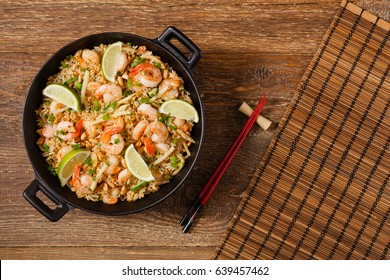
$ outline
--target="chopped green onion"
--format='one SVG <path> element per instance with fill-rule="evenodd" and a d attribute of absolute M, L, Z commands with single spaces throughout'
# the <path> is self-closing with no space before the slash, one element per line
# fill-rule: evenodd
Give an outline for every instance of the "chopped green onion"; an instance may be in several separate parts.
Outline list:
<path fill-rule="evenodd" d="M 93 103 L 92 110 L 97 111 L 99 110 L 99 103 L 97 99 L 94 99 Z"/>
<path fill-rule="evenodd" d="M 138 56 L 137 55 L 131 64 L 131 66 L 132 68 L 137 66 L 142 63 L 146 61 L 146 59 L 142 59 L 142 58 Z"/>
<path fill-rule="evenodd" d="M 151 97 L 155 97 L 153 96 L 157 95 L 158 91 L 158 88 L 155 88 L 151 89 L 148 93 L 148 95 Z"/>
<path fill-rule="evenodd" d="M 45 143 L 41 145 L 41 146 L 44 151 L 45 153 L 46 151 L 46 153 L 50 151 L 50 147 L 46 144 Z"/>
<path fill-rule="evenodd" d="M 108 103 L 105 107 L 102 108 L 102 113 L 106 112 L 108 109 L 113 108 L 113 110 L 115 110 L 117 105 L 116 101 Z"/>
<path fill-rule="evenodd" d="M 105 121 L 109 119 L 110 117 L 110 115 L 108 114 L 106 114 L 102 116 L 102 119 Z"/>
<path fill-rule="evenodd" d="M 69 78 L 67 81 L 66 80 L 64 84 L 67 86 L 68 86 L 72 83 L 78 78 L 74 76 L 74 77 Z"/>
<path fill-rule="evenodd" d="M 159 62 L 153 62 L 153 65 L 158 68 L 161 69 L 162 67 L 161 68 L 161 63 Z"/>
<path fill-rule="evenodd" d="M 49 165 L 48 167 L 47 165 L 47 169 L 50 174 L 54 176 L 56 176 L 57 175 L 56 170 L 54 167 Z"/>
<path fill-rule="evenodd" d="M 78 143 L 73 144 L 71 145 L 73 150 L 76 150 L 81 148 L 81 145 Z"/>
<path fill-rule="evenodd" d="M 88 172 L 89 175 L 93 175 L 97 172 L 96 171 L 95 169 L 92 169 L 88 170 Z"/>
<path fill-rule="evenodd" d="M 175 155 L 174 157 L 170 157 L 170 159 L 171 167 L 176 168 L 180 165 L 178 165 L 179 160 Z"/>
<path fill-rule="evenodd" d="M 82 87 L 82 83 L 81 83 L 77 81 L 78 82 L 75 82 L 74 88 L 79 91 L 81 91 Z"/>
<path fill-rule="evenodd" d="M 54 119 L 54 115 L 50 114 L 46 114 L 45 116 L 47 119 L 49 123 L 49 124 L 53 124 L 55 117 Z"/>
<path fill-rule="evenodd" d="M 66 63 L 62 61 L 61 64 L 61 69 L 65 69 L 69 67 L 70 66 Z"/>
<path fill-rule="evenodd" d="M 135 192 L 139 190 L 141 188 L 147 185 L 148 182 L 144 181 L 130 188 L 131 191 Z"/>
<path fill-rule="evenodd" d="M 174 138 L 173 143 L 175 145 L 177 145 L 179 141 L 179 138 Z"/>
<path fill-rule="evenodd" d="M 92 158 L 88 157 L 90 158 L 88 158 L 85 160 L 85 164 L 88 166 L 92 166 L 93 165 L 93 161 Z"/>
<path fill-rule="evenodd" d="M 149 98 L 143 97 L 144 98 L 140 98 L 139 101 L 141 104 L 148 103 L 149 102 Z"/>
<path fill-rule="evenodd" d="M 114 144 L 119 144 L 120 143 L 120 139 L 118 138 L 117 137 L 114 141 Z"/>

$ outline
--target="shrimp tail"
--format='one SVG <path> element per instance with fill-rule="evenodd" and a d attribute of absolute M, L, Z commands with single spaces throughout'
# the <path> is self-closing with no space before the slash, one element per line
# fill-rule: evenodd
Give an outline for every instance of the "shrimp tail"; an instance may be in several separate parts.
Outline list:
<path fill-rule="evenodd" d="M 80 180 L 80 176 L 81 164 L 77 164 L 74 168 L 72 176 L 72 184 L 75 190 L 79 189 L 81 186 Z"/>
<path fill-rule="evenodd" d="M 129 74 L 130 77 L 134 77 L 135 76 L 146 67 L 147 67 L 148 64 L 144 62 L 143 62 L 132 69 Z"/>
<path fill-rule="evenodd" d="M 74 138 L 78 137 L 81 133 L 83 128 L 83 120 L 81 119 L 76 123 L 75 128 L 76 130 L 74 134 L 73 133 Z"/>
<path fill-rule="evenodd" d="M 150 138 L 145 138 L 147 139 L 144 139 L 145 148 L 148 154 L 150 155 L 154 155 L 155 151 L 151 140 Z"/>
<path fill-rule="evenodd" d="M 111 136 L 121 131 L 123 129 L 119 127 L 106 127 L 103 132 L 100 139 L 102 143 L 109 143 Z"/>

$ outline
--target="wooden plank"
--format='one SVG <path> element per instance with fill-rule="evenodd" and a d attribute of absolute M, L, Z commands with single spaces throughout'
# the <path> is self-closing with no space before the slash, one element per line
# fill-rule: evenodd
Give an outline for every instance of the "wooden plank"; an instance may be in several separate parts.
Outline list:
<path fill-rule="evenodd" d="M 26 247 L 0 247 L 0 255 L 3 260 L 69 260 L 70 258 L 73 260 L 130 260 L 148 260 L 152 259 L 165 260 L 189 260 L 193 259 L 206 260 L 210 259 L 214 247 L 194 247 L 189 250 L 185 247 L 163 247 L 146 247 L 126 246 L 114 247 L 107 245 L 109 246 L 75 247 L 70 246 L 46 247 L 36 247 L 32 246 Z"/>

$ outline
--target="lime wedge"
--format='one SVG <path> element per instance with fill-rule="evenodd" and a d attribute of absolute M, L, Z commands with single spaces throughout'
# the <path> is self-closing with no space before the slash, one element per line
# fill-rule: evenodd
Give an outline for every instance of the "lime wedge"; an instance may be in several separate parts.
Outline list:
<path fill-rule="evenodd" d="M 81 111 L 81 103 L 78 94 L 71 89 L 63 85 L 59 84 L 51 84 L 47 86 L 46 86 L 43 91 L 43 95 L 44 95 L 53 99 L 60 103 L 64 104 L 64 105 L 73 109 L 79 112 Z"/>
<path fill-rule="evenodd" d="M 166 101 L 159 107 L 159 113 L 169 114 L 174 117 L 182 118 L 183 119 L 193 121 L 196 123 L 199 121 L 199 117 L 197 112 L 194 106 L 189 103 L 182 100 L 174 99 Z"/>
<path fill-rule="evenodd" d="M 127 167 L 134 176 L 139 179 L 143 181 L 147 181 L 147 182 L 155 180 L 155 179 L 152 174 L 147 165 L 144 161 L 141 156 L 136 150 L 133 145 L 132 143 L 127 149 L 125 153 L 125 160 Z"/>
<path fill-rule="evenodd" d="M 120 55 L 121 52 L 122 42 L 117 42 L 108 46 L 102 57 L 102 71 L 104 76 L 107 80 L 111 82 L 115 82 L 115 77 L 117 73 L 117 68 Z"/>
<path fill-rule="evenodd" d="M 62 186 L 66 186 L 65 185 L 71 177 L 73 173 L 74 168 L 77 164 L 81 164 L 89 157 L 91 153 L 88 149 L 83 148 L 79 148 L 81 149 L 72 150 L 66 154 L 65 155 L 60 162 L 58 167 L 57 170 L 57 174 Z"/>

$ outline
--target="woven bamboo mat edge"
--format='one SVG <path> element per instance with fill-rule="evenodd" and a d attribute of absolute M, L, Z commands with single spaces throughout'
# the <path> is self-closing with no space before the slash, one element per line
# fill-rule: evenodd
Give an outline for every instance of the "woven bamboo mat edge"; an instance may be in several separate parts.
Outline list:
<path fill-rule="evenodd" d="M 276 141 L 283 133 L 286 123 L 286 121 L 294 109 L 293 105 L 296 104 L 297 100 L 301 93 L 301 89 L 307 80 L 312 67 L 321 51 L 338 17 L 334 16 L 333 20 L 326 31 L 320 44 L 305 72 L 297 88 L 293 97 L 280 122 L 276 132 L 261 161 L 254 173 L 247 189 L 228 226 L 226 230 L 222 236 L 218 245 L 212 256 L 212 259 L 218 259 L 218 257 L 222 252 L 232 232 L 232 229 L 239 219 L 238 214 L 243 209 L 245 209 L 245 201 L 251 190 L 256 187 L 256 180 L 264 167 L 264 163 L 272 156 L 272 151 Z M 365 19 L 381 28 L 386 32 L 390 32 L 390 23 L 368 11 L 346 0 L 343 0 L 340 5 L 340 9 L 337 11 L 336 16 L 343 9 L 347 10 Z"/>

